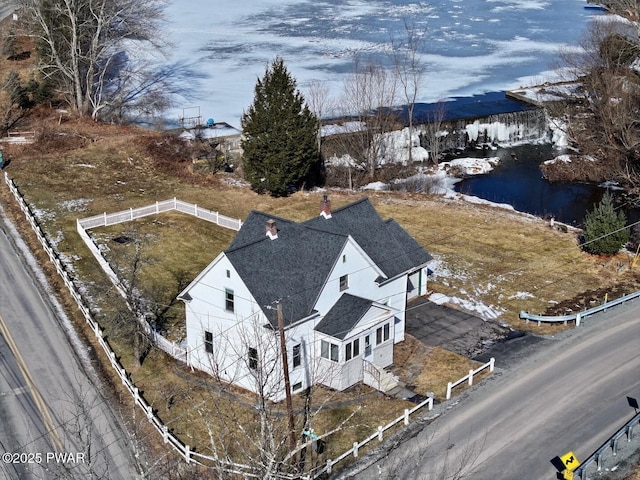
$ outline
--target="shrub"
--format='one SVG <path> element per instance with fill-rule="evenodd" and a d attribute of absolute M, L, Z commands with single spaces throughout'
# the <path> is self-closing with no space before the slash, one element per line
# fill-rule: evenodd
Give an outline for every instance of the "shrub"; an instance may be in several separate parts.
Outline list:
<path fill-rule="evenodd" d="M 585 223 L 582 248 L 589 253 L 593 254 L 612 255 L 618 252 L 622 246 L 626 244 L 629 239 L 629 231 L 626 227 L 626 215 L 621 211 L 616 211 L 614 207 L 611 195 L 606 193 L 599 204 L 592 211 L 588 212 L 585 218 Z"/>

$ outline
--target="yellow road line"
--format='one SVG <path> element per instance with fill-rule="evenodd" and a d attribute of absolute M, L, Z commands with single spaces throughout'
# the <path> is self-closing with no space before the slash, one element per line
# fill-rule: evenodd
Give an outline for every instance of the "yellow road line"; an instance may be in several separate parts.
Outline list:
<path fill-rule="evenodd" d="M 63 445 L 51 416 L 50 412 L 37 387 L 30 372 L 27 367 L 22 356 L 19 351 L 2 317 L 0 315 L 0 333 L 3 336 L 15 358 L 17 364 L 27 383 L 36 406 L 40 413 L 44 424 L 49 434 L 50 439 L 53 446 L 57 451 L 63 451 Z"/>

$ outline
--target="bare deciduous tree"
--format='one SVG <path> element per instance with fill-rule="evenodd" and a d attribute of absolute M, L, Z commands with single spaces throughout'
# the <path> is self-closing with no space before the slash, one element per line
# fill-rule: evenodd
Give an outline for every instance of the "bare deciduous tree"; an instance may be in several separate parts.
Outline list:
<path fill-rule="evenodd" d="M 421 136 L 421 143 L 429 152 L 429 158 L 431 163 L 435 165 L 439 163 L 443 148 L 445 136 L 443 123 L 446 116 L 446 107 L 444 102 L 438 102 L 434 109 L 427 115 L 426 121 L 422 128 L 425 130 Z"/>
<path fill-rule="evenodd" d="M 606 4 L 610 12 L 617 14 L 633 22 L 636 28 L 637 40 L 640 41 L 640 0 L 609 0 L 602 3 Z"/>
<path fill-rule="evenodd" d="M 628 184 L 626 178 L 631 171 L 632 177 L 640 167 L 640 116 L 637 111 L 637 105 L 640 100 L 640 77 L 632 67 L 639 56 L 640 50 L 635 29 L 627 22 L 594 22 L 581 42 L 579 51 L 564 52 L 560 58 L 571 78 L 580 82 L 583 94 L 571 96 L 565 103 L 546 106 L 551 117 L 560 119 L 569 140 L 584 154 L 600 160 L 589 167 L 589 180 L 597 181 L 618 179 Z"/>
<path fill-rule="evenodd" d="M 142 91 L 153 92 L 152 97 L 157 98 L 156 92 L 144 77 L 131 85 L 127 85 L 135 73 L 146 70 L 143 62 L 137 64 L 126 55 L 127 46 L 134 42 L 144 43 L 146 51 L 159 50 L 161 37 L 160 25 L 163 19 L 164 0 L 143 1 L 139 0 L 23 0 L 23 6 L 30 22 L 31 33 L 35 35 L 39 54 L 39 68 L 45 78 L 52 78 L 73 109 L 82 114 L 89 114 L 97 118 L 101 110 L 108 106 L 111 101 L 121 102 L 123 97 L 121 86 L 126 83 L 128 92 Z M 123 71 L 128 73 L 123 81 Z M 120 86 L 113 85 L 120 80 Z"/>
<path fill-rule="evenodd" d="M 342 150 L 357 162 L 358 166 L 367 172 L 369 178 L 373 178 L 377 169 L 388 153 L 385 149 L 388 145 L 384 136 L 398 126 L 398 119 L 393 107 L 396 103 L 397 95 L 397 80 L 396 75 L 375 64 L 360 65 L 357 61 L 355 72 L 345 78 L 343 98 L 340 103 L 341 107 L 339 114 L 345 121 L 357 123 L 357 128 L 349 129 L 350 133 L 337 136 Z"/>
<path fill-rule="evenodd" d="M 321 122 L 325 119 L 329 112 L 328 111 L 330 107 L 329 100 L 329 89 L 324 81 L 314 80 L 309 83 L 306 89 L 306 93 L 305 98 L 309 107 L 312 112 Z M 320 129 L 318 131 L 318 150 L 321 151 L 322 143 L 322 133 Z"/>
<path fill-rule="evenodd" d="M 425 71 L 425 66 L 422 62 L 420 56 L 424 46 L 425 40 L 425 31 L 417 27 L 415 23 L 409 23 L 405 18 L 404 25 L 404 35 L 401 40 L 392 39 L 393 57 L 395 71 L 399 82 L 402 95 L 406 105 L 408 120 L 408 138 L 409 136 L 408 161 L 410 165 L 413 161 L 412 148 L 412 143 L 414 131 L 414 120 L 415 104 L 421 88 Z"/>
<path fill-rule="evenodd" d="M 233 397 L 236 403 L 246 401 L 249 395 L 239 396 L 231 384 L 244 385 L 255 393 L 254 403 L 241 409 L 229 409 L 224 402 L 213 402 L 213 411 L 201 406 L 197 410 L 209 433 L 209 451 L 222 460 L 216 468 L 221 479 L 229 469 L 229 460 L 249 467 L 265 479 L 279 478 L 280 473 L 304 472 L 324 461 L 309 451 L 306 441 L 311 439 L 300 434 L 295 448 L 290 448 L 288 414 L 282 403 L 273 401 L 282 397 L 283 377 L 278 333 L 253 317 L 237 320 L 237 325 L 221 327 L 210 335 L 213 344 L 207 350 L 209 365 L 208 370 L 213 373 L 215 380 L 211 386 L 213 395 Z M 326 410 L 333 397 L 329 395 L 318 401 L 314 401 L 315 385 L 338 373 L 338 363 L 332 368 L 320 368 L 318 360 L 313 358 L 313 346 L 301 341 L 299 349 L 288 358 L 291 365 L 295 356 L 303 369 L 306 387 L 297 399 L 294 414 L 295 432 L 312 431 L 316 416 Z M 335 427 L 334 432 L 341 429 L 352 418 L 353 413 Z M 254 422 L 246 418 L 246 412 L 253 410 Z M 285 331 L 287 340 L 291 340 L 291 332 Z M 288 341 L 289 349 L 292 342 Z"/>

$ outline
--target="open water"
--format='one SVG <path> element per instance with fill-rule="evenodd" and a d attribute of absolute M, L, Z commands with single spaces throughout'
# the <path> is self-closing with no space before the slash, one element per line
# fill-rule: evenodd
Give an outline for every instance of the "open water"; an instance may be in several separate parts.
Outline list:
<path fill-rule="evenodd" d="M 544 179 L 539 167 L 541 163 L 562 153 L 549 144 L 541 145 L 524 145 L 483 152 L 466 152 L 464 156 L 483 157 L 500 157 L 501 163 L 490 173 L 471 177 L 456 184 L 456 191 L 498 203 L 511 204 L 516 210 L 548 218 L 552 216 L 558 221 L 578 226 L 582 223 L 587 211 L 592 210 L 595 204 L 599 203 L 606 189 L 599 186 L 579 183 L 551 182 Z"/>

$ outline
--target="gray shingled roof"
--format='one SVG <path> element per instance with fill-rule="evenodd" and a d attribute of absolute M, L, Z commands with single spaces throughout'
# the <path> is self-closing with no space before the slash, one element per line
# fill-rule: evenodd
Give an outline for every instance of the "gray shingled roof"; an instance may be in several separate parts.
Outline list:
<path fill-rule="evenodd" d="M 253 243 L 257 241 L 262 241 L 265 237 L 265 226 L 268 220 L 272 219 L 276 220 L 278 229 L 285 229 L 287 226 L 296 223 L 286 219 L 254 210 L 253 210 L 246 219 L 227 250 L 230 250 Z"/>
<path fill-rule="evenodd" d="M 318 216 L 303 223 L 303 225 L 323 231 L 346 235 L 351 235 L 373 261 L 379 266 L 388 278 L 392 277 L 423 264 L 432 259 L 422 246 L 393 220 L 383 221 L 367 197 L 333 211 L 330 219 Z"/>
<path fill-rule="evenodd" d="M 299 320 L 313 313 L 313 308 L 319 294 L 334 264 L 347 240 L 345 236 L 312 230 L 295 223 L 277 221 L 278 239 L 270 240 L 265 234 L 266 220 L 274 218 L 258 212 L 252 212 L 240 231 L 238 241 L 234 240 L 225 254 L 243 280 L 273 326 L 277 327 L 277 317 L 274 301 L 281 300 L 285 324 Z M 252 231 L 257 223 L 261 225 L 260 232 L 254 231 L 252 235 L 242 232 L 247 224 Z"/>
<path fill-rule="evenodd" d="M 372 300 L 345 293 L 340 298 L 318 324 L 314 330 L 341 340 L 351 331 L 372 306 Z"/>
<path fill-rule="evenodd" d="M 368 200 L 364 198 L 334 211 L 330 219 L 319 217 L 299 223 L 253 210 L 225 253 L 273 326 L 277 327 L 276 301 L 281 300 L 286 325 L 313 314 L 315 302 L 350 234 L 389 278 L 421 265 L 432 258 L 429 254 L 393 220 L 383 221 Z M 272 241 L 265 234 L 265 225 L 269 219 L 276 219 L 278 238 Z M 348 323 L 352 319 L 342 319 Z"/>

